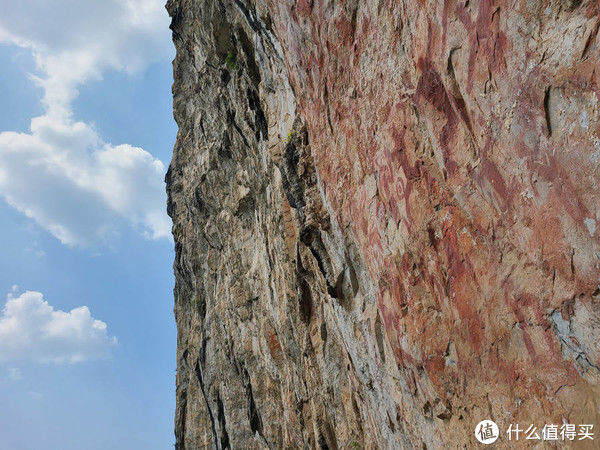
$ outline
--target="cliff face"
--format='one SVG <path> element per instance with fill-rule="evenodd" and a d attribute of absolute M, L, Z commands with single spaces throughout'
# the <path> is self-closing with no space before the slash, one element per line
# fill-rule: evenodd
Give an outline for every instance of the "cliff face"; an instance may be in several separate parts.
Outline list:
<path fill-rule="evenodd" d="M 174 111 L 180 129 L 167 181 L 176 250 L 175 313 L 178 327 L 176 436 L 178 448 L 411 448 L 474 447 L 474 427 L 481 419 L 494 419 L 503 431 L 509 424 L 598 423 L 600 299 L 600 138 L 599 3 L 593 0 L 404 0 L 296 0 L 168 0 L 177 55 L 174 64 Z"/>

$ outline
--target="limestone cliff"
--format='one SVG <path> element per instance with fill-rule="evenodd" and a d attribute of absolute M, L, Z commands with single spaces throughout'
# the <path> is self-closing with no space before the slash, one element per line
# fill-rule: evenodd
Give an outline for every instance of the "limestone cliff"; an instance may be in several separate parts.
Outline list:
<path fill-rule="evenodd" d="M 180 130 L 166 181 L 176 249 L 175 314 L 178 326 L 176 448 L 474 448 L 476 422 L 492 418 L 504 430 L 511 423 L 599 423 L 600 244 L 600 6 L 596 0 L 168 0 L 177 55 L 174 64 L 174 112 Z"/>

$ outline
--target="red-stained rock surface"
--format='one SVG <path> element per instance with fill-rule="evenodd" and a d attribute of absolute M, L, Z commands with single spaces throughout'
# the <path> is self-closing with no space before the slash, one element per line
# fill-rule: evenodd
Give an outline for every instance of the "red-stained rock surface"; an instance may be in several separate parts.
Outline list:
<path fill-rule="evenodd" d="M 600 6 L 596 1 L 570 6 L 568 2 L 449 1 L 355 2 L 299 1 L 296 9 L 278 2 L 276 24 L 302 114 L 307 122 L 316 164 L 326 195 L 342 227 L 350 226 L 377 289 L 378 303 L 395 357 L 407 377 L 422 367 L 442 400 L 467 409 L 488 399 L 497 410 L 560 422 L 567 412 L 577 413 L 577 419 L 598 422 L 597 403 L 585 403 L 593 391 L 571 356 L 564 357 L 552 320 L 552 313 L 559 310 L 564 321 L 572 319 L 574 303 L 597 318 L 599 313 L 600 247 L 594 224 L 600 217 L 600 120 L 598 105 L 600 73 L 597 40 Z M 580 331 L 597 339 L 598 323 Z M 599 365 L 597 349 L 590 349 L 588 364 Z M 447 364 L 449 345 L 457 351 L 454 364 Z"/>
<path fill-rule="evenodd" d="M 355 308 L 350 322 L 367 324 L 351 338 L 341 330 L 337 347 L 352 348 L 351 340 L 376 349 L 361 356 L 379 368 L 351 382 L 346 392 L 352 397 L 370 378 L 382 381 L 374 387 L 395 404 L 395 415 L 385 406 L 391 432 L 384 438 L 380 426 L 368 423 L 380 417 L 375 401 L 358 400 L 356 418 L 363 426 L 358 433 L 339 431 L 350 427 L 331 420 L 323 439 L 329 447 L 352 448 L 353 443 L 370 448 L 475 446 L 474 425 L 482 419 L 495 419 L 503 434 L 500 445 L 508 445 L 504 431 L 509 424 L 599 424 L 600 238 L 600 3 L 588 0 L 453 1 L 449 0 L 364 1 L 300 0 L 296 2 L 272 1 L 231 5 L 232 10 L 251 12 L 239 20 L 267 23 L 281 50 L 281 68 L 294 96 L 295 132 L 305 126 L 306 171 L 317 185 L 311 196 L 318 205 L 305 213 L 291 199 L 281 162 L 288 139 L 272 105 L 278 94 L 266 89 L 264 73 L 258 88 L 269 126 L 269 139 L 263 150 L 281 170 L 286 195 L 274 206 L 287 224 L 282 232 L 291 258 L 304 262 L 302 248 L 315 248 L 299 237 L 309 222 L 321 233 L 339 237 L 338 246 L 353 266 L 359 274 L 360 296 L 373 299 L 374 309 Z M 274 331 L 264 339 L 272 358 L 294 358 Z M 312 296 L 313 307 L 346 297 L 330 293 Z M 308 315 L 308 331 L 314 321 L 343 329 L 324 314 Z M 292 445 L 292 441 L 263 433 L 269 446 Z M 256 48 L 268 33 L 254 30 L 253 42 Z M 330 284 L 331 270 L 321 268 L 323 281 Z M 344 376 L 352 380 L 357 369 L 348 367 Z"/>

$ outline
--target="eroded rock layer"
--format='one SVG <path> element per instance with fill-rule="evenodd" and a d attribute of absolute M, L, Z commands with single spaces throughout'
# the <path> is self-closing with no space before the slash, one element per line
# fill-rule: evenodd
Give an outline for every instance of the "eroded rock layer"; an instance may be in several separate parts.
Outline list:
<path fill-rule="evenodd" d="M 178 448 L 470 448 L 476 444 L 473 429 L 479 420 L 492 419 L 504 430 L 510 423 L 598 423 L 600 299 L 600 36 L 600 6 L 595 0 L 347 0 L 168 0 L 177 55 L 174 64 L 174 109 L 179 132 L 167 181 L 176 250 L 175 313 L 178 327 L 176 436 Z"/>

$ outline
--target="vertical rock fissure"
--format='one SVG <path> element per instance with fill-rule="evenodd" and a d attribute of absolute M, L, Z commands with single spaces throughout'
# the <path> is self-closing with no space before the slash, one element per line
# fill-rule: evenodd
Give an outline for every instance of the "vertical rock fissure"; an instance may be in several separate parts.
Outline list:
<path fill-rule="evenodd" d="M 264 439 L 263 431 L 262 422 L 259 412 L 257 409 L 253 393 L 252 385 L 248 373 L 244 368 L 244 377 L 247 381 L 246 388 L 246 392 L 248 400 L 248 415 L 251 429 L 253 433 L 257 433 Z"/>
<path fill-rule="evenodd" d="M 218 390 L 216 395 L 217 407 L 217 416 L 219 424 L 220 438 L 219 440 L 220 444 L 220 449 L 224 450 L 230 448 L 230 444 L 229 435 L 227 431 L 226 421 L 223 402 L 222 401 Z"/>
<path fill-rule="evenodd" d="M 203 380 L 201 371 L 199 361 L 197 360 L 194 368 L 196 376 L 198 380 L 203 397 L 208 412 L 211 425 L 211 429 L 212 433 L 213 441 L 215 448 L 218 448 L 217 433 L 214 414 L 213 414 L 212 410 Z"/>

